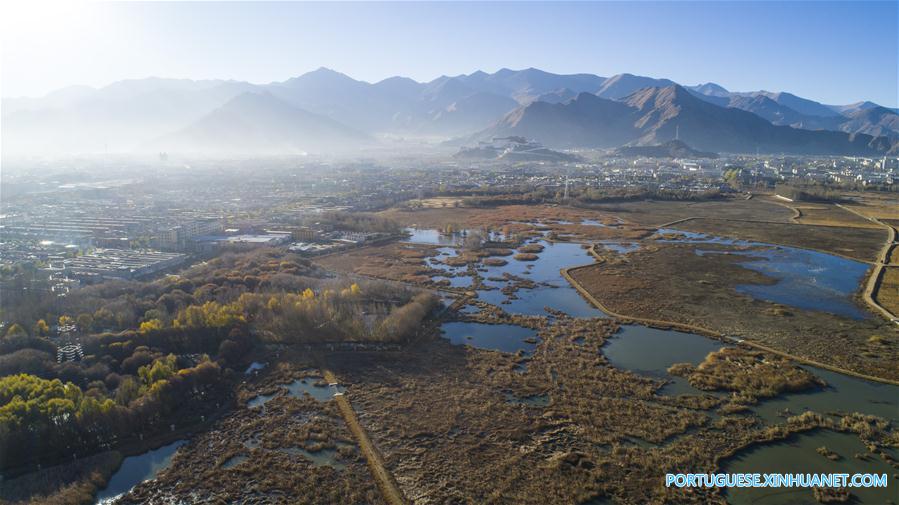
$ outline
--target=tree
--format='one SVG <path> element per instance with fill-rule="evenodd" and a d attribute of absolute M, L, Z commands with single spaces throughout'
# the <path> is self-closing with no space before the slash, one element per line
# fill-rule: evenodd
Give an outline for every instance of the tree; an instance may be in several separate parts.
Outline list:
<path fill-rule="evenodd" d="M 22 326 L 17 323 L 15 323 L 9 327 L 6 333 L 6 337 L 24 336 L 28 336 L 27 332 Z"/>
<path fill-rule="evenodd" d="M 164 358 L 155 360 L 152 364 L 141 367 L 138 371 L 138 376 L 141 378 L 145 385 L 150 386 L 160 381 L 169 379 L 175 372 L 177 368 L 176 363 L 176 358 L 172 353 Z"/>
<path fill-rule="evenodd" d="M 228 363 L 236 363 L 240 361 L 242 354 L 240 346 L 237 342 L 226 338 L 220 345 L 218 351 L 218 355 Z"/>
<path fill-rule="evenodd" d="M 101 307 L 94 312 L 93 320 L 98 324 L 100 328 L 106 328 L 111 326 L 115 324 L 115 316 L 112 311 L 105 307 Z"/>
<path fill-rule="evenodd" d="M 77 316 L 76 321 L 77 326 L 80 331 L 87 333 L 91 331 L 93 327 L 93 318 L 90 314 L 86 313 L 82 313 Z"/>
<path fill-rule="evenodd" d="M 139 328 L 139 332 L 144 335 L 153 331 L 162 330 L 163 326 L 162 322 L 158 319 L 150 319 L 152 320 L 145 321 L 141 323 Z"/>
<path fill-rule="evenodd" d="M 129 404 L 140 396 L 140 383 L 132 376 L 129 375 L 122 378 L 116 391 L 115 400 L 119 405 L 128 406 Z"/>
<path fill-rule="evenodd" d="M 33 331 L 33 335 L 43 337 L 49 335 L 50 329 L 45 320 L 40 318 L 35 324 Z"/>

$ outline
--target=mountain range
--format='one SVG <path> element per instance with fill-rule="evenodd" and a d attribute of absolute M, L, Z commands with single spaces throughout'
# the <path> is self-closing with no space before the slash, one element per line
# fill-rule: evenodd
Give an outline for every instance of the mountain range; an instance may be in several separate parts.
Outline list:
<path fill-rule="evenodd" d="M 889 152 L 897 143 L 886 137 L 876 137 L 866 134 L 827 130 L 809 130 L 774 124 L 758 115 L 738 108 L 719 106 L 704 100 L 679 85 L 673 84 L 669 86 L 642 88 L 618 100 L 609 100 L 590 93 L 582 93 L 570 101 L 553 104 L 537 102 L 521 107 L 489 128 L 474 135 L 470 141 L 485 141 L 495 137 L 520 136 L 538 140 L 548 146 L 556 148 L 574 148 L 578 147 L 609 148 L 624 145 L 657 145 L 677 138 L 695 149 L 718 152 L 770 152 L 802 154 L 860 155 Z"/>
<path fill-rule="evenodd" d="M 20 154 L 125 151 L 204 153 L 273 153 L 349 151 L 379 143 L 385 135 L 417 136 L 470 143 L 496 136 L 522 136 L 554 148 L 611 148 L 626 145 L 660 144 L 676 138 L 702 151 L 874 155 L 899 152 L 899 113 L 870 102 L 842 105 L 827 105 L 785 92 L 732 92 L 714 83 L 685 87 L 670 80 L 624 74 L 606 78 L 590 74 L 554 74 L 533 68 L 441 77 L 424 83 L 397 76 L 371 84 L 331 70 L 322 68 L 282 82 L 258 84 L 229 80 L 140 79 L 120 81 L 99 89 L 82 86 L 64 88 L 40 98 L 3 99 L 0 120 L 4 152 Z"/>

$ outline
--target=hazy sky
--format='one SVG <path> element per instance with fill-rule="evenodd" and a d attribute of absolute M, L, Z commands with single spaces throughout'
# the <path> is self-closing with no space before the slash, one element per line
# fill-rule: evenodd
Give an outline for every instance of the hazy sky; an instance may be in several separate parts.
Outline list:
<path fill-rule="evenodd" d="M 3 96 L 38 96 L 72 83 L 102 86 L 119 79 L 151 76 L 185 78 L 223 78 L 261 82 L 279 81 L 325 66 L 369 82 L 398 74 L 420 80 L 481 70 L 535 67 L 558 73 L 586 72 L 606 76 L 624 72 L 667 78 L 686 84 L 714 81 L 732 90 L 785 90 L 827 103 L 848 103 L 866 99 L 890 106 L 898 106 L 899 2 L 640 2 L 554 3 L 270 3 L 252 2 L 39 4 L 26 0 L 3 0 L 1 90 Z"/>

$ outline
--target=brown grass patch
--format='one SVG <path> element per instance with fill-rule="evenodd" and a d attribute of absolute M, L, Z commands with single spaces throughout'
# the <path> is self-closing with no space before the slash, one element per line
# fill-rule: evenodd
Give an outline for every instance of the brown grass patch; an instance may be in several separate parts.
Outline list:
<path fill-rule="evenodd" d="M 882 278 L 879 286 L 874 295 L 875 300 L 884 307 L 895 315 L 899 316 L 899 267 L 885 267 Z"/>
<path fill-rule="evenodd" d="M 800 224 L 833 226 L 859 227 L 868 228 L 878 228 L 877 224 L 872 222 L 842 208 L 829 204 L 816 204 L 812 205 L 795 205 L 801 211 Z"/>
<path fill-rule="evenodd" d="M 544 246 L 540 244 L 527 244 L 518 248 L 519 253 L 538 253 L 544 251 Z"/>
<path fill-rule="evenodd" d="M 708 391 L 721 390 L 733 391 L 756 397 L 772 397 L 784 392 L 800 391 L 825 385 L 822 381 L 807 371 L 784 359 L 765 353 L 738 348 L 726 348 L 708 354 L 703 362 L 696 366 L 682 363 L 674 365 L 669 369 L 669 373 L 687 378 L 691 385 L 699 389 Z"/>
<path fill-rule="evenodd" d="M 425 260 L 436 255 L 436 247 L 427 245 L 414 245 L 398 243 L 391 243 L 384 245 L 362 248 L 314 259 L 315 263 L 327 269 L 389 279 L 411 282 L 418 282 L 427 281 L 432 269 L 426 264 Z"/>

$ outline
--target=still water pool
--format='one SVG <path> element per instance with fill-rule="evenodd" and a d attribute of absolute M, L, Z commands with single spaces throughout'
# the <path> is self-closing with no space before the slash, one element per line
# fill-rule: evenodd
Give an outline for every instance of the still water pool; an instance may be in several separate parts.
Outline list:
<path fill-rule="evenodd" d="M 120 496 L 128 492 L 135 486 L 145 481 L 154 479 L 158 473 L 168 467 L 175 453 L 186 441 L 180 440 L 151 451 L 138 455 L 124 458 L 121 466 L 111 477 L 107 486 L 97 494 L 96 503 L 104 505 L 111 504 Z"/>
<path fill-rule="evenodd" d="M 441 326 L 444 337 L 450 340 L 454 345 L 468 345 L 476 348 L 499 351 L 509 353 L 515 353 L 520 350 L 530 354 L 536 347 L 536 343 L 526 342 L 526 340 L 536 339 L 536 331 L 528 328 L 506 324 L 489 324 L 466 322 L 448 322 Z"/>

